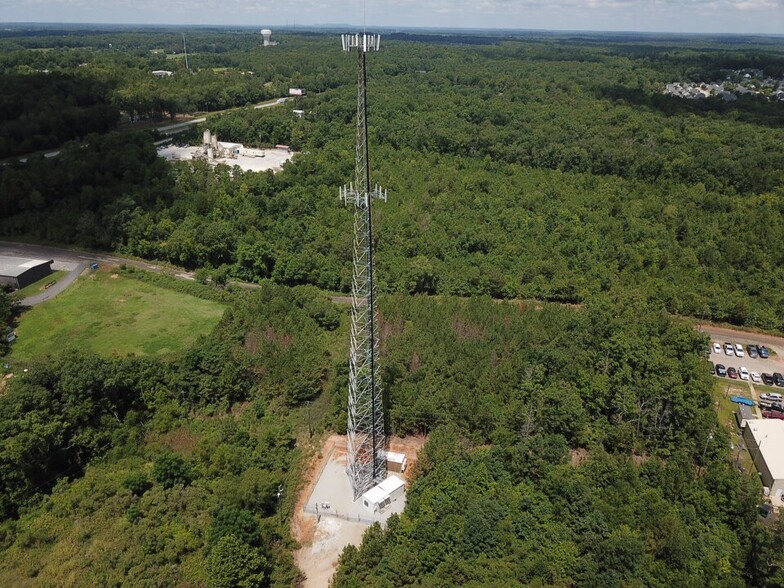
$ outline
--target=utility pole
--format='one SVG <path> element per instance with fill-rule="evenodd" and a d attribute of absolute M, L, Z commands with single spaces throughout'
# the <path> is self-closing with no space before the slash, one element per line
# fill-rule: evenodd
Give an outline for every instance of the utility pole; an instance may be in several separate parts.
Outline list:
<path fill-rule="evenodd" d="M 184 52 L 186 70 L 189 71 L 188 59 L 186 42 L 185 35 L 186 34 L 182 33 Z"/>
<path fill-rule="evenodd" d="M 340 189 L 340 196 L 345 204 L 354 206 L 354 239 L 349 379 L 348 416 L 348 463 L 347 470 L 355 501 L 367 490 L 386 478 L 386 441 L 384 427 L 382 393 L 376 356 L 378 348 L 378 335 L 376 329 L 375 304 L 376 289 L 373 271 L 372 203 L 376 199 L 387 200 L 387 192 L 376 185 L 371 190 L 367 113 L 366 56 L 368 51 L 379 51 L 380 35 L 362 33 L 358 34 L 345 34 L 341 36 L 343 52 L 358 52 L 357 119 L 355 170 L 354 182 Z"/>

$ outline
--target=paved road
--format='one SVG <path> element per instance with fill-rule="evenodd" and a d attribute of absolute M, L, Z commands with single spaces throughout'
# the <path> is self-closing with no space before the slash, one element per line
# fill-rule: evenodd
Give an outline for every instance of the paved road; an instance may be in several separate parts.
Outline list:
<path fill-rule="evenodd" d="M 43 154 L 45 158 L 51 158 L 55 157 L 60 154 L 60 150 L 56 150 L 56 151 L 47 152 Z M 23 156 L 25 157 L 19 159 L 19 162 L 24 163 L 26 163 L 29 157 L 29 155 L 27 156 Z"/>
<path fill-rule="evenodd" d="M 174 271 L 176 276 L 185 279 L 194 279 L 193 273 L 181 268 L 171 268 L 162 266 L 149 262 L 119 257 L 103 253 L 96 253 L 56 247 L 19 243 L 0 241 L 0 255 L 35 258 L 43 258 L 80 264 L 88 264 L 92 262 L 105 263 L 115 265 L 124 264 L 155 272 Z"/>
<path fill-rule="evenodd" d="M 28 297 L 21 300 L 21 306 L 34 306 L 50 299 L 58 295 L 74 282 L 86 268 L 87 264 L 81 263 L 74 268 L 53 286 L 39 294 Z"/>
<path fill-rule="evenodd" d="M 195 280 L 194 274 L 184 269 L 162 266 L 147 262 L 119 257 L 101 253 L 84 252 L 77 250 L 47 246 L 0 241 L 0 255 L 41 259 L 54 259 L 53 269 L 68 269 L 69 274 L 48 290 L 41 294 L 29 297 L 22 301 L 22 305 L 31 306 L 40 303 L 52 298 L 61 292 L 74 281 L 88 265 L 94 262 L 113 265 L 124 264 L 155 272 L 166 272 L 180 279 Z"/>
<path fill-rule="evenodd" d="M 784 356 L 784 337 L 756 333 L 723 327 L 719 327 L 708 325 L 701 325 L 701 330 L 709 334 L 712 340 L 722 343 L 726 342 L 737 343 L 741 343 L 744 347 L 748 344 L 763 344 L 774 350 L 778 356 Z"/>
<path fill-rule="evenodd" d="M 193 124 L 201 123 L 206 121 L 206 116 L 190 120 L 157 127 L 153 127 L 164 134 L 175 134 L 183 131 Z M 285 97 L 272 101 L 259 104 L 254 106 L 255 109 L 267 108 L 285 103 L 289 98 Z M 60 149 L 44 153 L 45 158 L 57 157 L 60 153 Z M 219 111 L 208 113 L 211 115 L 238 109 L 244 107 L 237 107 Z M 23 163 L 27 161 L 31 154 L 20 156 L 19 161 Z M 135 127 L 129 127 L 132 129 Z"/>
<path fill-rule="evenodd" d="M 168 134 L 172 134 L 180 132 L 192 125 L 201 123 L 207 121 L 206 116 L 194 119 L 158 127 L 155 128 L 160 132 Z M 288 98 L 275 99 L 276 100 L 259 104 L 254 106 L 254 109 L 261 109 L 271 107 L 285 103 Z M 212 112 L 210 115 L 218 114 L 220 112 Z M 236 109 L 227 109 L 231 111 Z M 219 111 L 223 113 L 227 111 Z"/>
<path fill-rule="evenodd" d="M 260 109 L 267 108 L 281 104 L 284 104 L 288 100 L 288 96 L 283 98 L 277 99 L 273 101 L 259 104 L 254 106 L 254 109 Z"/>
<path fill-rule="evenodd" d="M 161 266 L 150 262 L 124 258 L 102 253 L 85 252 L 74 249 L 0 241 L 0 255 L 23 257 L 53 259 L 57 262 L 68 262 L 87 265 L 92 262 L 106 263 L 114 265 L 124 264 L 155 272 L 167 273 L 177 278 L 189 280 L 195 280 L 194 273 L 174 266 Z M 741 330 L 702 324 L 699 328 L 710 335 L 712 340 L 722 343 L 726 341 L 737 342 L 745 345 L 749 343 L 764 344 L 773 350 L 777 356 L 768 360 L 749 360 L 748 355 L 743 359 L 748 363 L 738 363 L 738 358 L 734 358 L 736 363 L 722 361 L 717 357 L 712 357 L 712 361 L 729 365 L 745 365 L 752 371 L 780 371 L 784 374 L 784 337 L 760 334 Z M 351 296 L 331 296 L 330 299 L 337 304 L 352 304 Z M 245 288 L 257 288 L 258 284 L 235 281 L 231 282 Z M 768 363 L 758 366 L 768 368 L 757 370 L 755 361 Z M 567 304 L 567 306 L 577 308 L 581 305 Z M 780 369 L 772 369 L 771 364 L 776 364 Z"/>
<path fill-rule="evenodd" d="M 38 295 L 24 300 L 23 304 L 30 306 L 51 298 L 63 290 L 74 281 L 87 265 L 94 262 L 116 265 L 124 264 L 155 272 L 166 273 L 180 279 L 195 280 L 194 272 L 172 266 L 160 266 L 149 262 L 136 260 L 98 253 L 82 252 L 78 250 L 47 246 L 0 241 L 0 255 L 33 258 L 43 258 L 55 260 L 55 267 L 58 262 L 63 262 L 80 265 L 82 269 L 72 270 L 68 280 L 64 279 L 59 282 L 57 286 L 51 288 L 42 299 L 38 300 Z M 352 304 L 351 296 L 331 296 L 332 302 L 338 304 Z M 258 288 L 259 284 L 236 281 L 230 283 L 246 288 Z M 72 269 L 63 267 L 58 269 Z"/>
<path fill-rule="evenodd" d="M 172 134 L 180 132 L 184 130 L 189 126 L 201 123 L 206 121 L 206 117 L 199 117 L 201 118 L 194 119 L 187 121 L 171 124 L 159 127 L 155 127 L 158 131 L 163 133 Z"/>

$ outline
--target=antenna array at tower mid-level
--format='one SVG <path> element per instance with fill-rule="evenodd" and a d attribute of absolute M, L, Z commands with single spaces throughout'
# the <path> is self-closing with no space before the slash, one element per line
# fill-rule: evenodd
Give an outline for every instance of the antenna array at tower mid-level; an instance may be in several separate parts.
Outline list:
<path fill-rule="evenodd" d="M 378 51 L 380 44 L 380 35 L 364 34 L 345 34 L 341 36 L 343 50 L 347 52 L 355 50 L 358 54 L 357 134 L 354 182 L 340 189 L 340 196 L 345 205 L 354 205 L 354 238 L 352 294 L 352 318 L 350 346 L 348 416 L 348 462 L 347 469 L 355 501 L 363 492 L 386 479 L 386 444 L 382 396 L 377 359 L 378 341 L 375 312 L 375 296 L 376 290 L 373 271 L 372 202 L 377 199 L 387 200 L 387 192 L 377 186 L 371 188 L 369 160 L 366 73 L 365 56 L 368 51 Z"/>

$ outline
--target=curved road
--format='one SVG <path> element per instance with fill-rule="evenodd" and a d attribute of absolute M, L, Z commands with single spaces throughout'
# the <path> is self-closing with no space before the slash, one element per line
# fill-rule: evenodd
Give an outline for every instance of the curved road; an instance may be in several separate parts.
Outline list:
<path fill-rule="evenodd" d="M 54 297 L 74 282 L 84 269 L 93 262 L 115 265 L 124 264 L 155 272 L 170 272 L 174 277 L 191 280 L 195 279 L 193 273 L 180 268 L 163 267 L 148 262 L 118 257 L 101 253 L 84 252 L 78 250 L 31 244 L 0 241 L 0 255 L 40 259 L 52 259 L 56 269 L 68 269 L 69 274 L 48 290 L 39 294 L 23 299 L 20 304 L 27 306 L 34 306 Z"/>
<path fill-rule="evenodd" d="M 23 306 L 34 306 L 58 295 L 74 282 L 86 268 L 86 264 L 78 264 L 75 268 L 69 271 L 69 273 L 51 287 L 38 294 L 23 299 L 19 302 Z"/>
<path fill-rule="evenodd" d="M 119 257 L 101 253 L 94 253 L 57 247 L 13 242 L 0 241 L 0 256 L 54 259 L 55 266 L 60 265 L 57 269 L 67 269 L 70 273 L 57 284 L 44 293 L 26 298 L 20 302 L 26 306 L 32 306 L 54 297 L 61 292 L 74 281 L 89 264 L 94 262 L 115 265 L 125 264 L 153 272 L 166 273 L 180 279 L 195 280 L 194 272 L 190 272 L 182 268 L 167 265 L 163 266 L 149 262 Z M 331 296 L 332 302 L 338 304 L 351 304 L 352 300 L 350 296 Z M 231 282 L 245 288 L 258 288 L 258 284 L 236 281 Z M 76 265 L 76 268 L 66 267 L 61 267 L 65 264 Z"/>
<path fill-rule="evenodd" d="M 20 243 L 0 241 L 0 255 L 20 257 L 52 259 L 60 263 L 60 270 L 65 263 L 75 267 L 68 276 L 44 293 L 24 299 L 22 304 L 29 305 L 38 304 L 55 296 L 73 282 L 84 269 L 92 262 L 105 263 L 113 265 L 124 264 L 155 272 L 164 272 L 181 279 L 195 280 L 194 272 L 168 265 L 162 266 L 149 262 L 119 257 L 101 253 L 94 253 L 72 249 Z M 759 334 L 748 331 L 715 326 L 703 323 L 700 328 L 715 338 L 737 340 L 744 343 L 754 342 L 763 343 L 774 349 L 780 357 L 784 357 L 784 338 L 778 336 Z M 331 301 L 337 304 L 351 304 L 352 300 L 350 296 L 331 296 Z M 243 287 L 252 288 L 258 287 L 256 283 L 232 282 Z"/>

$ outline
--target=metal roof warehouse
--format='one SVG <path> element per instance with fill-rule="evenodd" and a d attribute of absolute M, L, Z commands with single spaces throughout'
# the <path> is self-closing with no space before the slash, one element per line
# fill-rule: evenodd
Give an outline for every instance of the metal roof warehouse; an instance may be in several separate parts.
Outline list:
<path fill-rule="evenodd" d="M 743 432 L 743 437 L 747 447 L 761 476 L 764 486 L 770 489 L 771 495 L 781 498 L 784 493 L 784 421 L 776 419 L 762 419 L 760 420 L 749 420 Z"/>
<path fill-rule="evenodd" d="M 51 274 L 52 270 L 51 265 L 54 260 L 45 260 L 0 256 L 0 286 L 7 285 L 17 289 L 23 288 Z"/>

